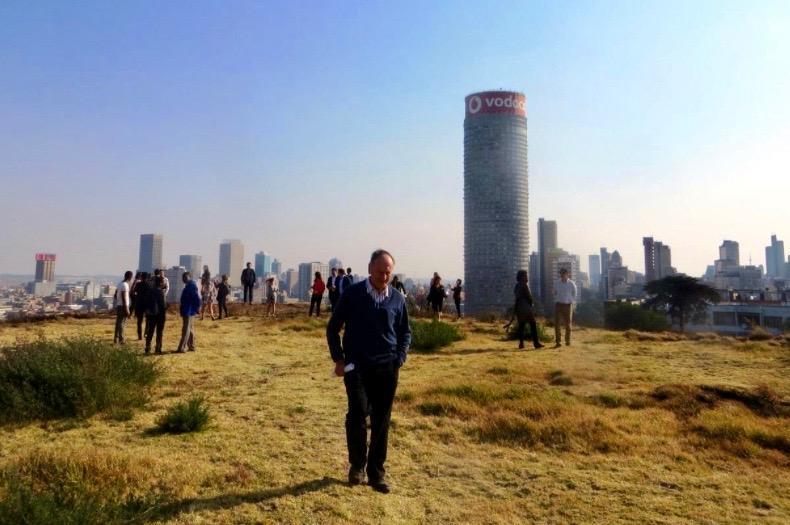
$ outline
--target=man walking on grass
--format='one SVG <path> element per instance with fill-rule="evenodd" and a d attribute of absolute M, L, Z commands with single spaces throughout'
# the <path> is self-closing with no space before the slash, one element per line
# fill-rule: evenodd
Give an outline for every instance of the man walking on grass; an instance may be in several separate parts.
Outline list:
<path fill-rule="evenodd" d="M 367 471 L 367 483 L 375 490 L 382 493 L 390 493 L 390 486 L 385 476 L 384 464 L 387 456 L 388 434 L 392 406 L 397 386 L 400 367 L 404 364 L 411 339 L 411 334 L 404 296 L 388 286 L 394 269 L 394 259 L 388 251 L 379 249 L 371 255 L 368 269 L 370 276 L 362 282 L 348 286 L 340 297 L 327 327 L 327 339 L 331 357 L 335 363 L 335 375 L 343 377 L 348 401 L 348 409 L 345 425 L 350 467 L 348 478 L 350 485 L 363 484 Z M 370 442 L 368 447 L 366 421 L 370 415 Z M 341 344 L 340 331 L 345 326 Z"/>
<path fill-rule="evenodd" d="M 182 292 L 180 300 L 180 312 L 182 319 L 182 334 L 176 353 L 184 353 L 184 348 L 187 347 L 189 351 L 195 351 L 194 340 L 194 327 L 193 318 L 200 311 L 201 303 L 200 293 L 194 280 L 192 280 L 190 272 L 185 272 L 182 277 L 185 286 Z"/>
<path fill-rule="evenodd" d="M 555 348 L 561 347 L 561 327 L 565 327 L 565 345 L 570 347 L 571 341 L 571 326 L 573 305 L 576 301 L 577 289 L 575 283 L 569 279 L 571 273 L 563 267 L 560 271 L 560 280 L 556 283 L 555 292 Z"/>

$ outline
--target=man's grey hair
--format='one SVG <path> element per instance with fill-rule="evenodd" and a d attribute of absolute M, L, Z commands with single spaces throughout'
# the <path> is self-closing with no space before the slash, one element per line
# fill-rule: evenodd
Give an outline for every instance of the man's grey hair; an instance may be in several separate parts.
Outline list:
<path fill-rule="evenodd" d="M 385 256 L 389 256 L 393 263 L 394 264 L 395 264 L 395 260 L 391 253 L 386 250 L 382 249 L 377 249 L 371 254 L 370 261 L 371 264 L 377 260 L 379 258 Z"/>

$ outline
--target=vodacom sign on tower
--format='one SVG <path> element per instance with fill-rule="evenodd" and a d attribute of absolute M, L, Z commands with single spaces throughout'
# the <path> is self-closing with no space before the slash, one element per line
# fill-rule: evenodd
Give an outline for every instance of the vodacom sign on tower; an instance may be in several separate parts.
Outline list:
<path fill-rule="evenodd" d="M 495 114 L 508 113 L 521 116 L 526 116 L 526 99 L 525 95 L 516 92 L 496 91 L 491 91 L 472 94 L 466 97 L 466 116 L 473 116 L 483 114 Z"/>

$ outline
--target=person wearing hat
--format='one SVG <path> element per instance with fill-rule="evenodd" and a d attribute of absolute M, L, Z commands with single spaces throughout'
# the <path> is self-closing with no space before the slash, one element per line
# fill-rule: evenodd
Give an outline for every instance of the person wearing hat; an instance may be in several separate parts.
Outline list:
<path fill-rule="evenodd" d="M 573 304 L 576 302 L 577 288 L 574 282 L 570 280 L 570 273 L 565 267 L 560 270 L 560 279 L 555 286 L 555 348 L 561 347 L 561 327 L 565 327 L 565 345 L 570 347 L 571 341 L 571 328 Z"/>

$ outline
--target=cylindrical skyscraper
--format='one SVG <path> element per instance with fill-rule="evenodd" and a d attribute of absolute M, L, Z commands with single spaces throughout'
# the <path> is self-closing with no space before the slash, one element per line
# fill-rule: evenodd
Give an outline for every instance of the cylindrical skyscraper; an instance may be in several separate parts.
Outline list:
<path fill-rule="evenodd" d="M 526 99 L 523 93 L 502 91 L 489 91 L 471 94 L 465 98 L 466 112 L 464 123 L 464 221 L 465 306 L 468 314 L 502 313 L 514 303 L 513 291 L 516 271 L 529 268 L 528 181 Z"/>

